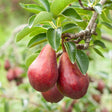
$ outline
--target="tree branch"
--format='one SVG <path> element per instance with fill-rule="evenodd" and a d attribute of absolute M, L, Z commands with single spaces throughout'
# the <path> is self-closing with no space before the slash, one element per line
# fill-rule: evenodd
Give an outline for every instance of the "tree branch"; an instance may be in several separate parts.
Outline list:
<path fill-rule="evenodd" d="M 85 37 L 85 44 L 79 44 L 75 45 L 78 47 L 76 48 L 82 49 L 86 49 L 90 46 L 89 45 L 91 39 L 91 35 L 94 35 L 92 34 L 96 35 L 96 31 L 95 33 L 97 25 L 95 22 L 98 16 L 98 13 L 96 12 L 94 12 L 85 30 L 80 31 L 79 33 L 73 34 L 67 33 L 63 34 L 63 38 L 66 37 L 68 37 L 67 41 L 70 40 L 71 41 L 73 39 L 81 38 L 83 40 Z M 105 5 L 103 4 L 107 1 L 105 0 L 101 0 L 99 3 L 102 5 Z M 83 5 L 82 3 L 81 0 L 79 0 L 79 3 L 81 3 L 80 5 L 84 6 Z M 79 43 L 81 41 L 80 39 Z M 75 42 L 74 39 L 73 41 Z"/>
<path fill-rule="evenodd" d="M 79 0 L 79 3 L 81 7 L 85 10 L 88 10 L 93 11 L 95 10 L 91 7 L 85 7 L 82 2 L 83 1 Z"/>

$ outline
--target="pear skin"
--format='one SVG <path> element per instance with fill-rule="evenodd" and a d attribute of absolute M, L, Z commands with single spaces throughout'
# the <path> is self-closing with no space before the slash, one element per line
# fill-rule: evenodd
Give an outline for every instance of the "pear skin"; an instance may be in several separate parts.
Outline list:
<path fill-rule="evenodd" d="M 54 87 L 49 90 L 45 92 L 42 92 L 42 94 L 45 100 L 52 103 L 56 103 L 63 99 L 64 96 L 61 94 L 57 88 L 56 84 Z"/>
<path fill-rule="evenodd" d="M 58 87 L 58 88 L 63 95 L 69 97 L 73 99 L 78 99 L 82 97 L 86 94 L 88 87 L 89 83 L 89 79 L 87 74 L 85 75 L 82 74 L 78 67 L 76 63 L 74 64 L 72 64 L 69 58 L 67 53 L 65 52 L 64 52 L 61 57 L 60 59 L 59 68 L 59 78 L 57 83 Z"/>
<path fill-rule="evenodd" d="M 57 81 L 58 77 L 58 72 L 56 58 L 56 54 L 54 50 L 53 50 L 49 44 L 47 44 L 42 50 L 39 55 L 30 66 L 28 70 L 28 75 L 30 83 L 34 89 L 38 91 L 43 92 L 47 91 L 54 86 Z"/>

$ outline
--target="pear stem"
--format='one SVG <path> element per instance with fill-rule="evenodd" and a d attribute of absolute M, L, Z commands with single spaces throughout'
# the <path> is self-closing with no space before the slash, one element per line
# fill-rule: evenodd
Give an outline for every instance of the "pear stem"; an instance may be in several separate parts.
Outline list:
<path fill-rule="evenodd" d="M 66 50 L 64 45 L 65 39 L 63 35 L 61 36 L 62 40 L 62 46 L 63 52 L 66 52 Z"/>

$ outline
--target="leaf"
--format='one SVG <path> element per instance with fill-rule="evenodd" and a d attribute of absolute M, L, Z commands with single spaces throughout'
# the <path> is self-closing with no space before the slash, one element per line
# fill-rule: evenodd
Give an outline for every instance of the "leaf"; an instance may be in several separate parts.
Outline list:
<path fill-rule="evenodd" d="M 36 29 L 38 28 L 36 27 L 29 28 L 27 25 L 24 29 L 19 32 L 16 36 L 16 42 L 20 41 L 22 39 L 30 33 Z"/>
<path fill-rule="evenodd" d="M 30 12 L 34 13 L 38 13 L 42 11 L 44 11 L 46 10 L 38 5 L 34 4 L 26 4 L 20 3 L 20 6 L 25 9 L 29 11 Z"/>
<path fill-rule="evenodd" d="M 94 8 L 97 13 L 101 14 L 102 12 L 102 6 L 99 2 L 98 4 L 96 4 Z"/>
<path fill-rule="evenodd" d="M 25 62 L 25 63 L 28 68 L 31 64 L 36 58 L 36 57 L 40 54 L 36 53 L 34 54 L 33 54 L 28 57 L 27 58 Z"/>
<path fill-rule="evenodd" d="M 85 28 L 86 26 L 86 22 L 82 20 L 82 19 L 79 14 L 75 11 L 75 9 L 68 7 L 70 8 L 65 9 L 62 13 L 63 15 L 67 17 L 67 18 L 72 20 L 73 22 L 77 23 L 80 27 Z"/>
<path fill-rule="evenodd" d="M 94 44 L 99 46 L 103 48 L 106 48 L 105 44 L 101 41 L 100 40 L 96 40 L 95 39 Z"/>
<path fill-rule="evenodd" d="M 36 15 L 34 15 L 30 17 L 28 21 L 29 28 L 31 28 L 33 24 L 34 18 L 35 20 Z"/>
<path fill-rule="evenodd" d="M 28 46 L 29 48 L 34 47 L 34 46 L 44 42 L 47 41 L 46 37 L 46 33 L 43 33 L 39 34 L 35 36 L 29 41 Z"/>
<path fill-rule="evenodd" d="M 104 57 L 104 56 L 101 51 L 97 50 L 99 49 L 94 48 L 94 51 L 102 57 Z"/>
<path fill-rule="evenodd" d="M 104 24 L 107 28 L 112 29 L 112 25 L 106 22 L 102 22 L 102 24 Z"/>
<path fill-rule="evenodd" d="M 69 57 L 72 63 L 74 64 L 76 57 L 76 47 L 74 42 L 65 42 L 64 45 L 68 54 Z"/>
<path fill-rule="evenodd" d="M 38 29 L 36 29 L 30 33 L 30 36 L 35 36 L 41 33 L 46 33 L 47 31 L 47 29 L 43 27 L 38 27 Z"/>
<path fill-rule="evenodd" d="M 68 5 L 77 0 L 54 0 L 51 5 L 51 12 L 53 13 L 54 17 L 58 16 Z"/>
<path fill-rule="evenodd" d="M 80 16 L 75 10 L 76 9 L 70 8 L 65 9 L 62 13 L 63 15 L 68 16 L 73 18 L 77 21 L 80 21 L 81 23 L 82 20 Z"/>
<path fill-rule="evenodd" d="M 87 70 L 88 70 L 89 62 L 88 56 L 82 51 L 81 50 L 77 50 L 76 57 L 76 61 L 79 67 L 79 68 L 83 74 L 86 74 Z"/>
<path fill-rule="evenodd" d="M 33 25 L 33 26 L 37 24 L 42 22 L 49 21 L 49 22 L 52 21 L 52 17 L 53 19 L 52 14 L 52 13 L 44 11 L 43 11 L 38 14 L 37 15 L 34 20 Z"/>
<path fill-rule="evenodd" d="M 43 5 L 47 12 L 48 11 L 49 13 L 50 9 L 50 5 L 48 1 L 49 0 L 39 0 L 39 2 Z"/>
<path fill-rule="evenodd" d="M 69 33 L 79 27 L 75 24 L 73 23 L 69 23 L 65 25 L 64 24 L 62 31 L 64 33 L 70 32 Z"/>
<path fill-rule="evenodd" d="M 9 112 L 9 103 L 6 101 L 5 100 L 4 107 L 4 112 Z"/>
<path fill-rule="evenodd" d="M 57 29 L 50 28 L 49 30 L 48 28 L 47 34 L 47 38 L 51 46 L 54 50 L 57 50 L 59 48 L 60 44 L 61 35 L 62 31 L 61 28 L 57 28 Z"/>

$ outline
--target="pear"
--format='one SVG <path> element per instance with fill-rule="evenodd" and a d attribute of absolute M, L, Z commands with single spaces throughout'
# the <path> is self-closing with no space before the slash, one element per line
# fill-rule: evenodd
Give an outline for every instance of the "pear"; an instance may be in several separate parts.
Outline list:
<path fill-rule="evenodd" d="M 7 80 L 10 81 L 14 80 L 15 76 L 14 78 L 14 70 L 11 68 L 10 68 L 7 73 Z"/>
<path fill-rule="evenodd" d="M 6 58 L 4 65 L 5 70 L 8 71 L 10 69 L 11 65 L 9 60 L 7 59 Z"/>
<path fill-rule="evenodd" d="M 42 94 L 45 100 L 52 103 L 56 103 L 63 99 L 64 96 L 61 94 L 57 88 L 56 84 L 54 87 L 49 90 L 45 92 L 42 92 Z"/>
<path fill-rule="evenodd" d="M 67 53 L 65 52 L 64 52 L 61 57 L 60 59 L 59 68 L 59 78 L 57 83 L 58 87 L 58 88 L 63 95 L 74 99 L 78 99 L 82 97 L 86 94 L 88 87 L 89 83 L 89 79 L 87 74 L 85 75 L 82 74 L 78 67 L 76 63 L 74 64 L 72 64 L 69 58 Z"/>
<path fill-rule="evenodd" d="M 39 55 L 33 62 L 30 66 L 28 70 L 29 83 L 30 82 L 32 86 L 32 87 L 38 91 L 43 92 L 47 91 L 54 86 L 57 81 L 58 77 L 58 72 L 56 58 L 56 54 L 54 50 L 53 50 L 49 44 L 47 44 L 42 50 Z"/>

